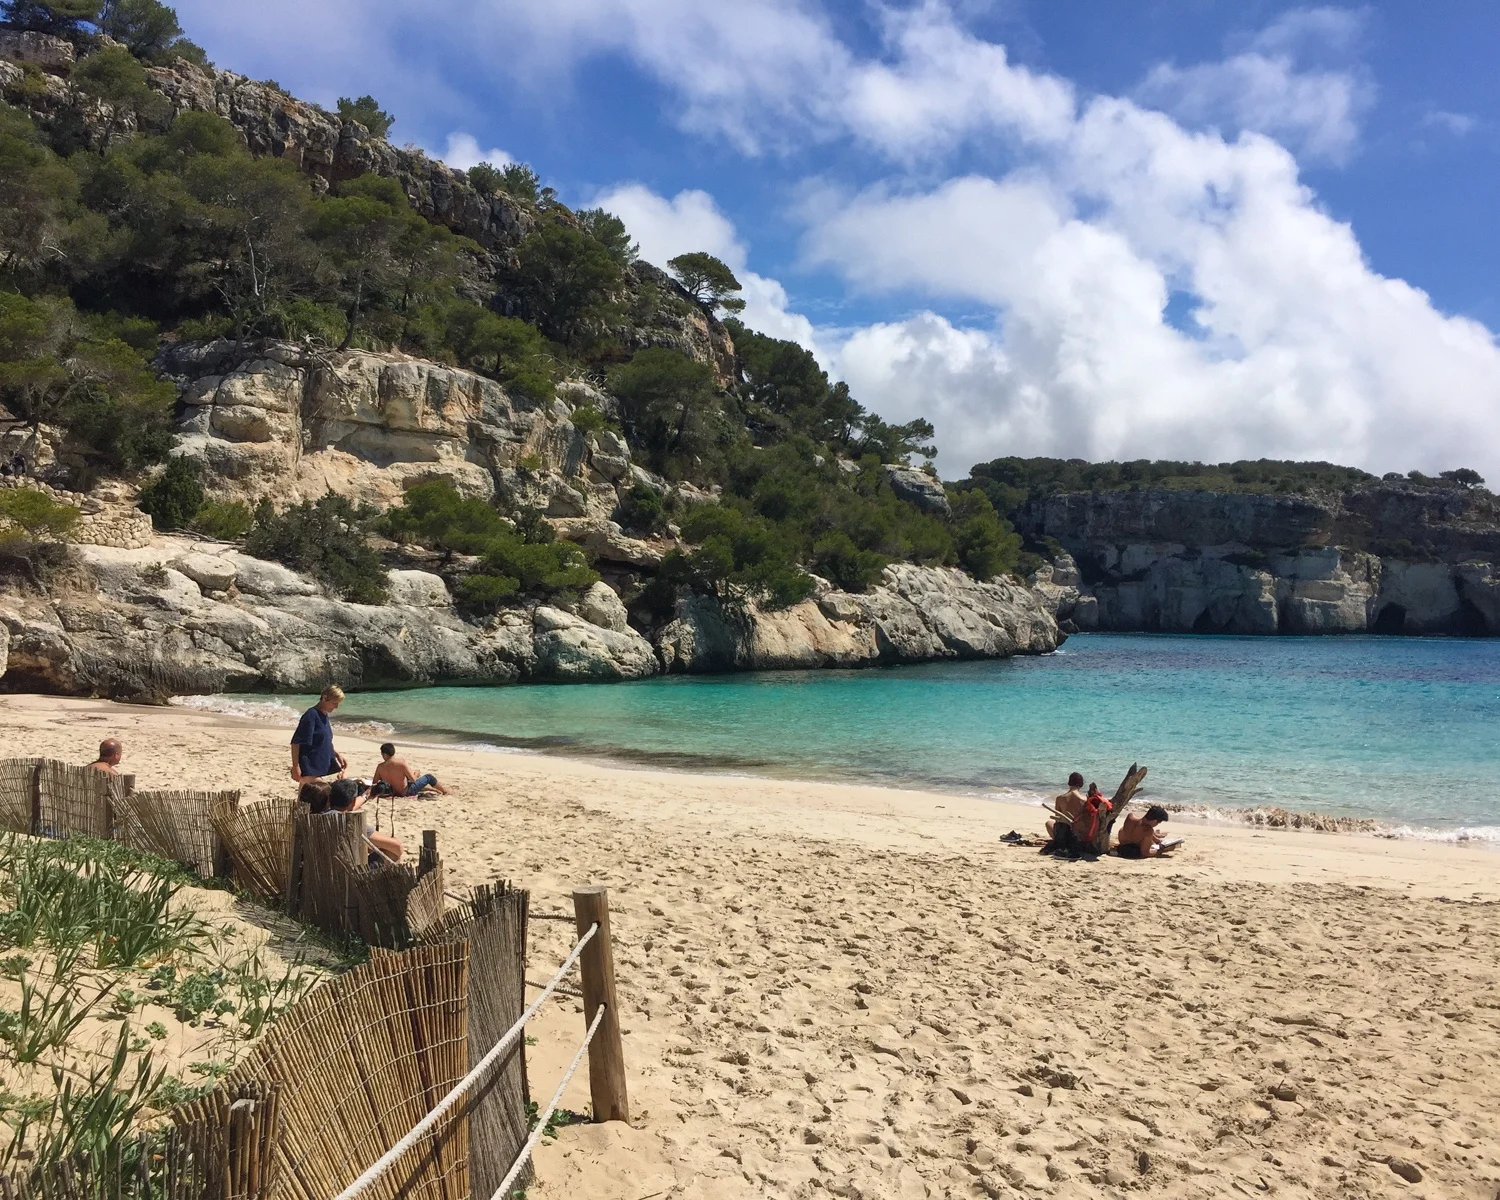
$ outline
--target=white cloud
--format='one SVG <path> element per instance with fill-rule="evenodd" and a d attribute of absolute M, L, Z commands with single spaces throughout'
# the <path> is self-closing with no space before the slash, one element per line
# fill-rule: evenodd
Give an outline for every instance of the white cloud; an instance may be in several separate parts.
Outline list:
<path fill-rule="evenodd" d="M 1477 460 L 1486 474 L 1500 467 L 1500 350 L 1481 324 L 1437 313 L 1424 292 L 1371 271 L 1351 230 L 1318 210 L 1289 153 L 1264 138 L 1194 134 L 1129 102 L 1102 98 L 1087 106 L 1060 152 L 1004 179 L 964 178 L 908 195 L 873 189 L 817 217 L 807 239 L 808 254 L 868 292 L 916 290 L 946 302 L 989 305 L 996 321 L 988 331 L 958 330 L 931 313 L 857 333 L 840 348 L 839 365 L 866 405 L 904 415 L 930 399 L 949 474 L 983 458 L 1012 453 L 1092 457 L 1325 458 L 1377 469 L 1440 468 Z M 1188 292 L 1196 305 L 1191 333 L 1173 327 L 1164 314 L 1173 291 Z"/>
<path fill-rule="evenodd" d="M 1425 114 L 1421 121 L 1424 126 L 1438 129 L 1457 137 L 1464 137 L 1478 128 L 1481 123 L 1480 119 L 1472 114 L 1460 113 L 1443 110 L 1434 110 Z"/>
<path fill-rule="evenodd" d="M 473 135 L 465 132 L 453 132 L 448 135 L 444 152 L 438 155 L 447 165 L 457 170 L 465 171 L 482 162 L 500 167 L 515 161 L 507 152 L 499 148 L 492 148 L 486 151 L 481 150 L 479 142 Z"/>
<path fill-rule="evenodd" d="M 661 267 L 678 254 L 703 251 L 722 259 L 735 273 L 742 285 L 746 307 L 740 318 L 748 326 L 774 337 L 792 340 L 817 353 L 818 348 L 812 324 L 806 317 L 791 312 L 789 297 L 781 283 L 747 270 L 747 252 L 732 224 L 707 192 L 686 189 L 669 200 L 638 183 L 619 185 L 595 197 L 591 204 L 618 215 L 639 245 L 642 258 Z"/>
<path fill-rule="evenodd" d="M 1374 102 L 1374 88 L 1363 70 L 1356 67 L 1303 67 L 1304 59 L 1330 53 L 1339 58 L 1352 50 L 1362 31 L 1363 14 L 1340 8 L 1293 9 L 1251 39 L 1247 49 L 1222 60 L 1183 67 L 1168 63 L 1156 65 L 1135 92 L 1140 102 L 1162 109 L 1190 126 L 1212 126 L 1232 135 L 1245 129 L 1276 137 L 1308 159 L 1344 163 L 1358 144 L 1360 119 Z"/>

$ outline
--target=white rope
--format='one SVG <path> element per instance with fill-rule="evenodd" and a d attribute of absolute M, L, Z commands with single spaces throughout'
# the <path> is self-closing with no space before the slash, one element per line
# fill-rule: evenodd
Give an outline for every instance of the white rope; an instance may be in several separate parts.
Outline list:
<path fill-rule="evenodd" d="M 601 1003 L 583 1041 L 544 1111 L 539 1112 L 538 1119 L 529 1137 L 507 1175 L 490 1200 L 508 1200 L 508 1191 L 531 1156 L 562 1096 L 603 1019 L 607 1007 Z"/>
<path fill-rule="evenodd" d="M 518 1037 L 578 958 L 585 946 L 598 932 L 599 926 L 596 921 L 580 938 L 547 987 L 491 1049 L 418 1124 L 341 1193 L 335 1200 L 352 1200 L 363 1193 L 392 1165 L 412 1148 L 474 1084 Z"/>

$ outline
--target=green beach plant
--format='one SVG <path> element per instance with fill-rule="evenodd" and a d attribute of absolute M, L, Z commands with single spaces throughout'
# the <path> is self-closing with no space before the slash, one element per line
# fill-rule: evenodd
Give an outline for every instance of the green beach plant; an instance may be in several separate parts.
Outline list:
<path fill-rule="evenodd" d="M 21 991 L 19 1008 L 15 1010 L 0 1010 L 0 1041 L 6 1045 L 9 1058 L 18 1063 L 35 1063 L 47 1051 L 64 1046 L 109 990 L 108 984 L 85 1002 L 77 985 L 76 955 L 56 960 L 51 976 L 44 986 L 39 985 L 32 974 L 23 975 L 20 984 Z"/>

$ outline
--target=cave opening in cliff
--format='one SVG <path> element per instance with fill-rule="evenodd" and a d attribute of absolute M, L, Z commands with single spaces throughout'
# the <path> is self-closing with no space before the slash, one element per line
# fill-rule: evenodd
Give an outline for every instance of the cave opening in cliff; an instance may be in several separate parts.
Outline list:
<path fill-rule="evenodd" d="M 1455 635 L 1467 637 L 1487 637 L 1491 632 L 1485 617 L 1481 610 L 1471 601 L 1466 598 L 1460 598 L 1459 609 L 1454 619 Z"/>
<path fill-rule="evenodd" d="M 1406 620 L 1406 610 L 1404 606 L 1396 603 L 1389 603 L 1380 609 L 1374 624 L 1373 632 L 1377 634 L 1387 634 L 1398 635 L 1404 632 Z"/>

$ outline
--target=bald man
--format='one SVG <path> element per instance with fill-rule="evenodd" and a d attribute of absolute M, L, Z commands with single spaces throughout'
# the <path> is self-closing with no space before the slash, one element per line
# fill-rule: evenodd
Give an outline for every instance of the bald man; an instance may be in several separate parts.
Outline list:
<path fill-rule="evenodd" d="M 123 749 L 122 742 L 116 738 L 109 738 L 101 742 L 99 749 L 99 757 L 88 766 L 110 775 L 120 775 L 118 767 L 123 757 Z"/>

